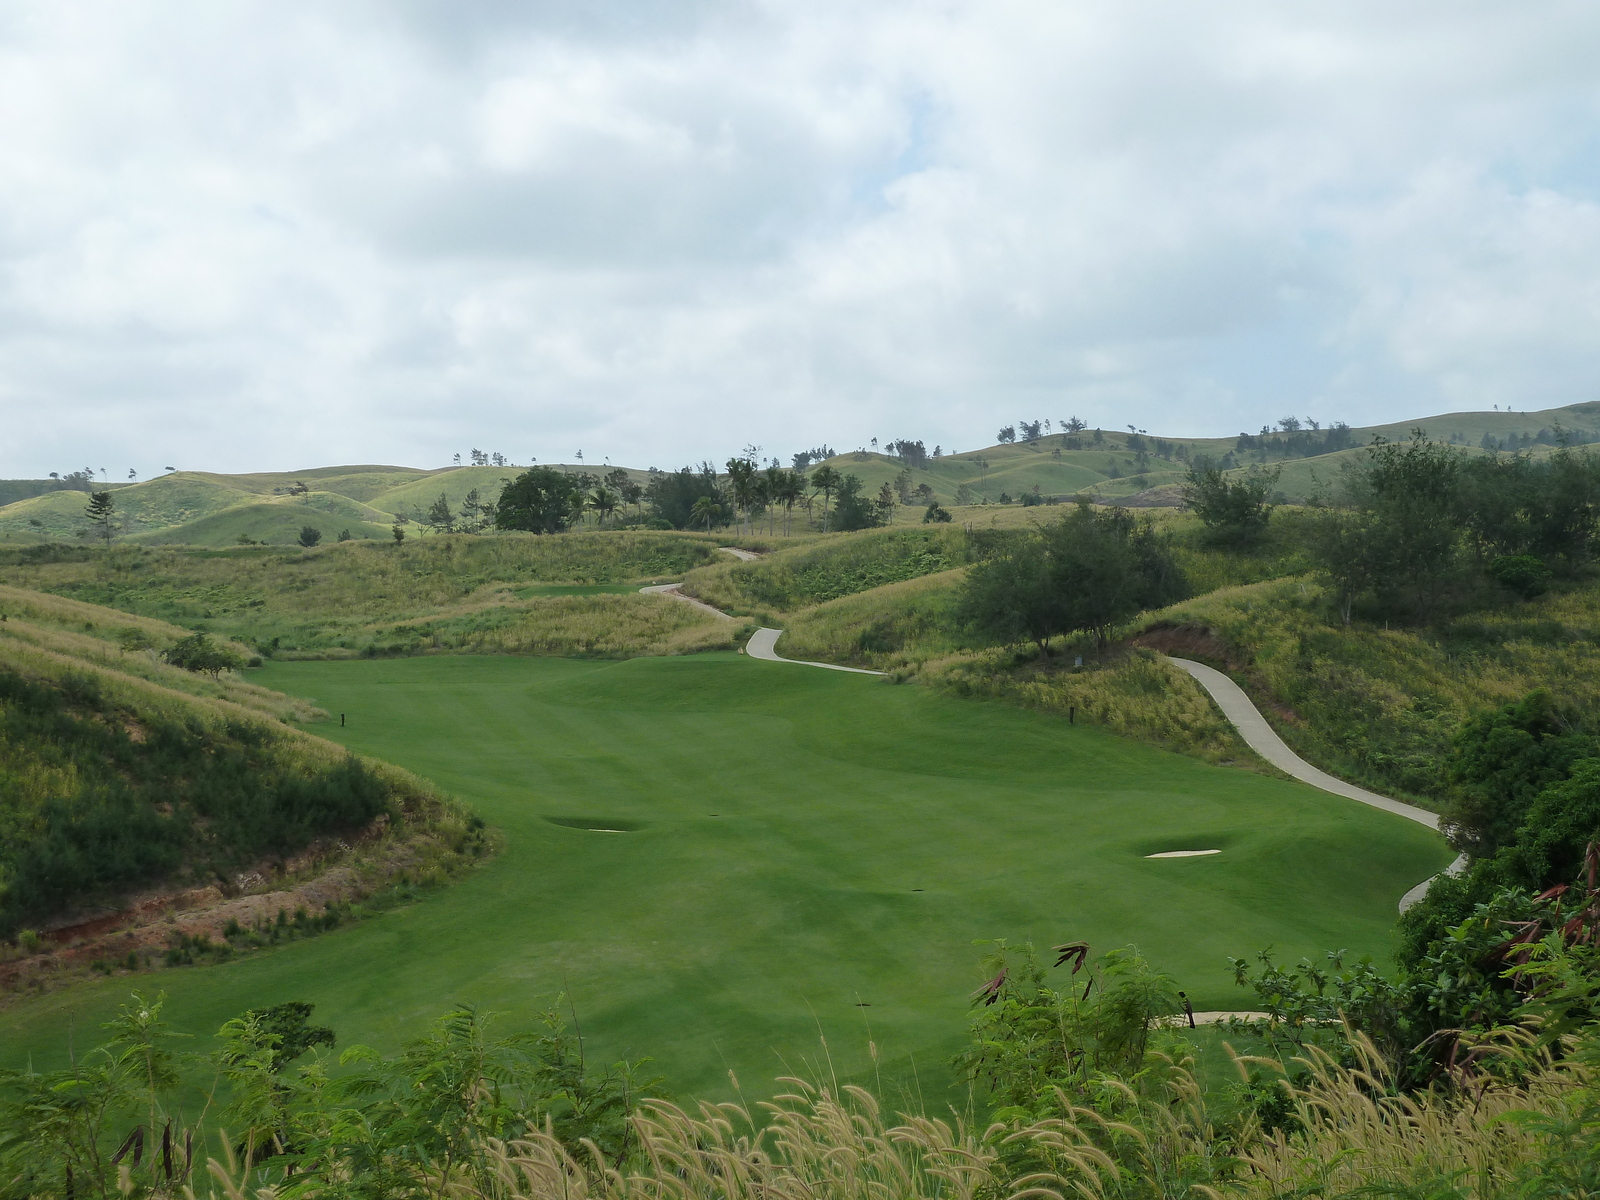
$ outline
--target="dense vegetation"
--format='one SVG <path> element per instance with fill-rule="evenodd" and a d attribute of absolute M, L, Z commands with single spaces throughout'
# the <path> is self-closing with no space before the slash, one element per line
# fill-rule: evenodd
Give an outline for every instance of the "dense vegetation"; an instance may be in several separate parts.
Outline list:
<path fill-rule="evenodd" d="M 997 948 L 978 993 L 969 1046 L 957 1057 L 985 1104 L 965 1114 L 901 1113 L 893 1123 L 871 1092 L 823 1077 L 793 1080 L 774 1104 L 678 1106 L 626 1060 L 602 1072 L 588 1067 L 582 1042 L 553 1011 L 540 1031 L 495 1037 L 484 1014 L 458 1007 L 392 1058 L 351 1046 L 337 1075 L 324 1055 L 298 1066 L 307 1049 L 336 1035 L 310 1023 L 307 1003 L 248 1010 L 222 1027 L 208 1055 L 216 1081 L 202 1105 L 184 1103 L 178 1042 L 156 1003 L 137 996 L 107 1027 L 109 1040 L 65 1071 L 8 1073 L 0 1196 L 168 1195 L 185 1186 L 235 1199 L 301 1196 L 412 1197 L 452 1194 L 502 1198 L 744 1197 L 1083 1197 L 1093 1200 L 1311 1196 L 1585 1197 L 1600 1189 L 1600 966 L 1586 937 L 1600 920 L 1600 909 L 1580 918 L 1577 935 L 1549 932 L 1536 953 L 1486 975 L 1522 981 L 1502 1024 L 1454 1029 L 1427 1053 L 1440 1067 L 1425 1077 L 1362 1029 L 1383 1002 L 1360 994 L 1361 980 L 1304 970 L 1316 991 L 1278 971 L 1257 983 L 1275 1018 L 1260 1025 L 1268 1053 L 1239 1058 L 1236 1082 L 1212 1087 L 1196 1076 L 1176 985 L 1129 948 L 1090 959 L 1086 943 L 1057 946 L 1056 982 L 1028 946 Z"/>
<path fill-rule="evenodd" d="M 25 924 L 183 872 L 202 881 L 221 876 L 260 855 L 291 853 L 321 834 L 359 829 L 391 809 L 391 789 L 352 756 L 336 763 L 308 762 L 294 741 L 247 717 L 206 726 L 194 715 L 129 708 L 110 698 L 91 674 L 68 674 L 47 682 L 0 670 L 0 895 L 0 936 L 9 937 Z"/>

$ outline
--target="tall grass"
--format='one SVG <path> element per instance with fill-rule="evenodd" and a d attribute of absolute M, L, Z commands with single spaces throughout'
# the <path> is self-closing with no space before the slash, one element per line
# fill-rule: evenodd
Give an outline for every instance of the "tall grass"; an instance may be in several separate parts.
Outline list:
<path fill-rule="evenodd" d="M 234 637 L 263 650 L 358 651 L 371 642 L 378 627 L 423 620 L 458 607 L 468 598 L 509 600 L 508 592 L 528 583 L 613 583 L 674 578 L 693 567 L 726 557 L 717 551 L 718 537 L 668 532 L 612 531 L 553 535 L 446 536 L 408 539 L 404 544 L 342 543 L 307 551 L 261 548 L 214 551 L 118 547 L 100 552 L 0 551 L 0 571 L 13 584 Z"/>
<path fill-rule="evenodd" d="M 683 590 L 720 608 L 747 615 L 789 612 L 832 600 L 951 569 L 967 560 L 966 534 L 959 527 L 930 525 L 886 528 L 835 535 L 780 549 L 755 563 L 721 563 L 689 573 Z"/>
<path fill-rule="evenodd" d="M 196 694 L 196 677 L 88 635 L 27 619 L 17 592 L 7 590 L 7 620 L 0 625 L 0 928 L 11 929 L 21 920 L 38 921 L 90 902 L 114 900 L 131 889 L 178 879 L 206 878 L 264 853 L 288 854 L 335 830 L 354 831 L 383 816 L 392 835 L 460 841 L 470 816 L 426 782 L 387 764 L 357 758 L 344 749 L 283 723 L 286 717 L 309 717 L 318 711 L 250 685 L 215 683 L 213 694 Z M 101 622 L 116 627 L 116 614 L 100 613 Z"/>
<path fill-rule="evenodd" d="M 537 597 L 516 605 L 487 603 L 450 610 L 426 620 L 368 629 L 367 653 L 390 654 L 434 651 L 531 654 L 610 658 L 683 654 L 734 647 L 743 628 L 739 622 L 717 617 L 693 605 L 657 595 L 606 595 Z"/>
<path fill-rule="evenodd" d="M 1390 1069 L 1359 1034 L 1351 1034 L 1347 1066 L 1318 1051 L 1293 1063 L 1301 1078 L 1291 1083 L 1276 1060 L 1238 1059 L 1242 1079 L 1254 1068 L 1279 1076 L 1281 1120 L 1266 1130 L 1252 1110 L 1238 1108 L 1227 1090 L 1201 1088 L 1190 1062 L 1153 1054 L 1150 1068 L 1131 1085 L 1111 1075 L 1097 1081 L 1092 1099 L 1056 1090 L 1054 1112 L 1004 1114 L 982 1130 L 959 1121 L 902 1113 L 891 1121 L 871 1092 L 784 1080 L 793 1090 L 754 1113 L 736 1104 L 685 1106 L 645 1100 L 631 1118 L 638 1150 L 619 1166 L 589 1144 L 566 1145 L 547 1129 L 508 1141 L 486 1138 L 469 1161 L 424 1170 L 429 1194 L 486 1200 L 937 1200 L 1278 1200 L 1283 1197 L 1436 1197 L 1457 1200 L 1594 1195 L 1595 1072 L 1586 1057 L 1523 1056 L 1520 1070 L 1462 1078 L 1464 1085 L 1399 1096 Z M 211 1160 L 208 1178 L 187 1194 L 243 1200 L 268 1200 L 279 1192 L 246 1185 L 236 1163 Z"/>
<path fill-rule="evenodd" d="M 146 680 L 169 690 L 204 698 L 220 699 L 287 721 L 309 721 L 327 715 L 307 702 L 262 688 L 229 671 L 216 678 L 167 665 L 157 652 L 189 635 L 187 630 L 160 621 L 133 616 L 57 596 L 0 586 L 0 611 L 8 618 L 0 623 L 0 662 L 16 661 L 16 652 L 23 644 L 95 669 Z M 251 654 L 249 647 L 224 640 L 224 646 L 243 656 Z M 128 648 L 140 642 L 146 643 L 146 648 Z"/>
<path fill-rule="evenodd" d="M 1150 650 L 1112 651 L 1103 659 L 1086 652 L 1082 668 L 1071 666 L 1076 656 L 1070 648 L 1049 659 L 1000 651 L 951 658 L 928 666 L 926 681 L 959 695 L 989 697 L 1065 716 L 1074 721 L 1096 725 L 1213 763 L 1246 765 L 1271 771 L 1250 750 L 1192 677 Z"/>

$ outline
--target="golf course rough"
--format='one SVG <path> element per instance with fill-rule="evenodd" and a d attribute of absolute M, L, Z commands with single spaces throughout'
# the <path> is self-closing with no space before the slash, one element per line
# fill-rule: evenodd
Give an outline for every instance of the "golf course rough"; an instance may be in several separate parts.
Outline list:
<path fill-rule="evenodd" d="M 1233 986 L 1227 959 L 1272 946 L 1280 962 L 1339 948 L 1387 960 L 1396 896 L 1450 861 L 1445 843 L 1420 825 L 1301 784 L 1212 766 L 1057 717 L 840 672 L 796 670 L 726 653 L 606 662 L 500 656 L 268 664 L 258 681 L 350 716 L 347 728 L 322 723 L 316 732 L 434 779 L 504 831 L 505 852 L 458 884 L 353 927 L 225 964 L 109 980 L 19 1002 L 0 1012 L 0 1065 L 54 1066 L 134 989 L 166 991 L 175 1026 L 204 1036 L 244 1008 L 307 999 L 341 1040 L 391 1050 L 457 1000 L 501 1013 L 504 1031 L 521 1029 L 565 991 L 599 1060 L 648 1056 L 678 1096 L 725 1097 L 731 1068 L 750 1095 L 781 1073 L 826 1072 L 919 1091 L 928 1105 L 954 1098 L 948 1058 L 962 1043 L 982 939 L 1088 940 L 1097 952 L 1132 943 L 1176 978 L 1199 1010 L 1248 1008 L 1251 997 Z M 1223 849 L 1219 855 L 1154 860 L 1145 856 L 1189 848 Z"/>

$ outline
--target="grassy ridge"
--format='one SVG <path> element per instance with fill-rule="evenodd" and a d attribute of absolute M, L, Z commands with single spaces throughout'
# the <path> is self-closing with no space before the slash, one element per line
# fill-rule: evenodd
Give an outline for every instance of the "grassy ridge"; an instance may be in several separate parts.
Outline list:
<path fill-rule="evenodd" d="M 737 613 L 787 613 L 838 598 L 947 570 L 967 560 L 966 534 L 955 526 L 916 525 L 807 539 L 797 545 L 787 545 L 753 563 L 718 563 L 687 574 L 683 591 L 727 611 Z"/>
<path fill-rule="evenodd" d="M 565 649 L 604 634 L 596 620 L 584 621 L 569 599 L 517 595 L 518 590 L 535 583 L 614 583 L 660 580 L 720 558 L 715 539 L 690 533 L 614 532 L 550 536 L 436 537 L 394 544 L 345 543 L 307 551 L 241 547 L 226 551 L 74 547 L 15 550 L 0 560 L 5 577 L 24 586 L 236 637 L 266 652 L 349 655 L 373 648 L 392 653 L 398 645 L 431 648 L 448 633 L 449 645 L 504 649 L 529 648 L 539 643 L 538 621 L 548 617 L 547 643 Z M 674 652 L 669 648 L 699 643 L 687 631 L 728 625 L 687 605 L 660 598 L 639 598 L 607 610 L 628 625 L 615 636 L 636 652 Z M 496 631 L 505 631 L 506 642 L 495 643 Z"/>
<path fill-rule="evenodd" d="M 459 884 L 407 909 L 251 960 L 163 974 L 169 1014 L 182 1029 L 211 1029 L 248 1006 L 309 999 L 342 1039 L 391 1048 L 454 1000 L 475 1001 L 524 1029 L 556 994 L 569 990 L 597 1061 L 649 1054 L 679 1094 L 724 1097 L 731 1067 L 748 1088 L 812 1061 L 821 1029 L 840 1075 L 870 1080 L 869 1038 L 886 1087 L 920 1088 L 932 1111 L 960 1098 L 944 1063 L 961 1042 L 978 938 L 1089 939 L 1100 949 L 1133 942 L 1179 978 L 1201 1008 L 1238 1003 L 1226 957 L 1272 943 L 1290 959 L 1332 945 L 1386 954 L 1397 895 L 1449 859 L 1443 844 L 1418 826 L 1290 782 L 1220 769 L 1046 714 L 727 654 L 603 663 L 547 658 L 437 656 L 388 661 L 269 663 L 261 678 L 350 717 L 327 736 L 422 773 L 466 800 L 505 835 L 502 854 Z M 127 991 L 119 982 L 29 1002 L 0 1013 L 5 1062 L 58 1062 L 69 1022 L 83 1029 L 104 1018 Z M 1226 849 L 1213 858 L 1149 861 L 1149 852 L 1200 845 Z"/>
<path fill-rule="evenodd" d="M 50 661 L 72 663 L 92 671 L 104 671 L 145 681 L 163 689 L 209 700 L 220 700 L 285 721 L 308 721 L 327 715 L 307 703 L 261 687 L 230 672 L 215 678 L 167 665 L 156 652 L 188 636 L 190 631 L 158 620 L 135 616 L 57 596 L 0 586 L 0 653 L 25 654 L 25 647 Z M 251 654 L 248 646 L 222 639 L 222 645 L 243 657 Z M 128 640 L 145 645 L 148 649 L 126 649 Z"/>
<path fill-rule="evenodd" d="M 275 544 L 293 544 L 301 526 L 274 506 L 295 501 L 285 490 L 301 483 L 312 487 L 311 507 L 324 511 L 313 521 L 329 539 L 344 527 L 357 537 L 380 537 L 399 512 L 416 517 L 443 494 L 454 511 L 473 488 L 489 500 L 523 467 L 462 466 L 431 470 L 375 465 L 345 465 L 297 471 L 230 475 L 202 472 L 178 472 L 142 482 L 102 485 L 115 490 L 118 520 L 127 536 L 154 542 L 222 547 L 234 544 L 241 535 Z M 1188 461 L 1198 454 L 1218 459 L 1236 448 L 1237 437 L 1164 439 L 1142 434 L 1143 446 L 1128 432 L 1088 432 L 1070 440 L 1060 431 L 1032 442 L 1006 444 L 931 458 L 908 472 L 910 488 L 925 484 L 947 508 L 964 485 L 991 504 L 1006 494 L 1014 501 L 1035 488 L 1044 496 L 1089 495 L 1105 502 L 1147 492 L 1140 502 L 1174 506 Z M 1502 439 L 1564 429 L 1579 443 L 1600 440 L 1600 405 L 1589 403 L 1531 413 L 1457 413 L 1351 430 L 1355 445 L 1369 445 L 1375 436 L 1401 441 L 1419 426 L 1437 440 L 1475 448 L 1486 433 Z M 0 504 L 0 543 L 74 539 L 86 530 L 83 493 L 36 494 L 39 481 L 0 481 L 0 490 L 18 501 Z M 1282 492 L 1297 502 L 1337 475 L 1339 466 L 1357 453 L 1347 450 L 1306 459 L 1284 447 L 1266 452 L 1269 461 L 1283 460 Z M 833 457 L 827 465 L 862 478 L 870 495 L 908 470 L 901 460 L 864 449 Z M 647 472 L 623 467 L 636 482 L 649 482 Z M 596 470 L 581 464 L 554 464 L 562 471 Z M 266 504 L 248 513 L 230 511 Z M 1237 460 L 1255 462 L 1254 451 Z"/>

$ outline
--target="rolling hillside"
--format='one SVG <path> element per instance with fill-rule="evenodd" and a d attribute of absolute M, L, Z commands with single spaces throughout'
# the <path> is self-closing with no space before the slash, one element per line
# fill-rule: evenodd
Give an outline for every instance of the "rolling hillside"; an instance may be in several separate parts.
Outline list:
<path fill-rule="evenodd" d="M 1253 463 L 1283 464 L 1280 489 L 1288 501 L 1300 500 L 1337 479 L 1340 467 L 1376 438 L 1404 439 L 1417 427 L 1432 437 L 1478 452 L 1488 437 L 1501 449 L 1544 450 L 1560 435 L 1579 445 L 1600 442 L 1600 402 L 1532 412 L 1470 412 L 1438 415 L 1349 430 L 1341 447 L 1328 452 L 1328 430 L 1181 440 L 1124 431 L 1085 431 L 1075 437 L 1057 432 L 1029 442 L 996 445 L 928 459 L 914 469 L 889 454 L 861 450 L 837 455 L 826 465 L 860 478 L 870 494 L 909 470 L 909 489 L 925 484 L 943 505 L 954 505 L 964 484 L 972 495 L 959 497 L 975 504 L 1017 502 L 1030 491 L 1045 497 L 1088 496 L 1100 502 L 1174 506 L 1189 463 L 1201 455 L 1240 471 Z M 424 469 L 382 465 L 342 465 L 296 471 L 230 475 L 185 471 L 141 482 L 113 485 L 120 539 L 148 545 L 233 546 L 243 539 L 273 545 L 293 544 L 304 525 L 314 526 L 330 542 L 346 530 L 353 539 L 385 538 L 397 516 L 415 521 L 442 494 L 456 511 L 473 488 L 489 500 L 523 467 L 472 466 Z M 76 540 L 88 533 L 84 491 L 45 489 L 57 481 L 0 480 L 0 511 L 0 544 Z M 552 464 L 563 471 L 603 473 L 609 464 Z M 647 471 L 625 468 L 640 483 L 649 479 Z"/>

